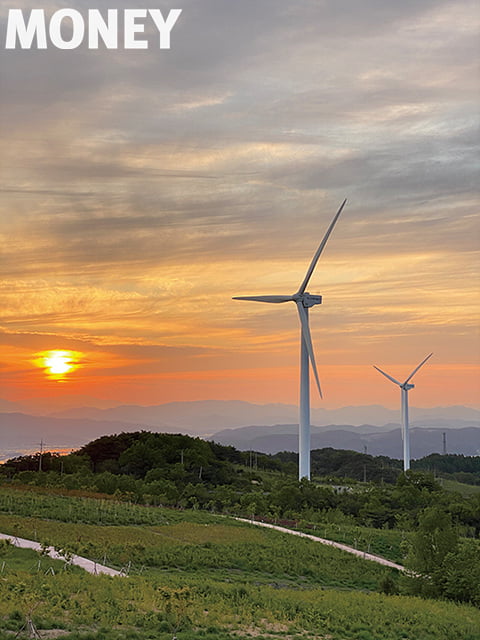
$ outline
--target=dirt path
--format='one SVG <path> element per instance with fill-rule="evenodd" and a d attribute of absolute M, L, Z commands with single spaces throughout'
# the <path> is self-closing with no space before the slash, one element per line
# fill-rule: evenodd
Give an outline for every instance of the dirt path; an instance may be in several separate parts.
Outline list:
<path fill-rule="evenodd" d="M 88 572 L 95 575 L 104 574 L 112 576 L 125 576 L 125 573 L 100 564 L 86 558 L 74 554 L 67 559 L 52 547 L 46 547 L 46 555 L 54 559 L 62 560 L 81 567 Z M 42 545 L 37 542 L 10 535 L 0 534 L 0 540 L 9 540 L 12 545 L 20 548 L 33 549 L 34 551 L 41 552 L 43 551 Z"/>
<path fill-rule="evenodd" d="M 239 518 L 235 518 L 236 520 L 250 524 L 264 527 L 305 538 L 322 544 L 329 545 L 357 556 L 400 571 L 406 571 L 405 567 L 379 556 L 362 551 L 341 543 L 319 537 L 299 531 L 295 531 L 290 529 L 278 526 L 249 519 Z"/>

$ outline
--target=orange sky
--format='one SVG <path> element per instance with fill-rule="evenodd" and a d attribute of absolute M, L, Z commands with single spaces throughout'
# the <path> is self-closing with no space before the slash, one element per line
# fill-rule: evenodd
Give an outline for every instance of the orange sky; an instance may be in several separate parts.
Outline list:
<path fill-rule="evenodd" d="M 2 51 L 2 188 L 0 192 L 0 367 L 2 407 L 44 411 L 80 405 L 154 404 L 178 400 L 219 399 L 297 403 L 299 330 L 295 305 L 264 305 L 231 300 L 234 295 L 295 293 L 330 221 L 344 197 L 349 199 L 309 285 L 310 293 L 323 295 L 323 304 L 311 310 L 311 329 L 325 400 L 312 393 L 312 405 L 330 408 L 364 403 L 398 407 L 398 390 L 371 367 L 374 363 L 401 379 L 432 350 L 435 354 L 415 379 L 412 406 L 477 405 L 480 394 L 478 321 L 480 296 L 477 142 L 478 138 L 478 74 L 475 66 L 479 15 L 474 2 L 383 3 L 381 8 L 306 1 L 304 12 L 293 15 L 286 0 L 258 4 L 254 10 L 229 2 L 212 14 L 205 0 L 185 0 L 171 51 Z M 58 380 L 38 365 L 39 353 L 51 350 L 74 350 L 77 368 Z"/>

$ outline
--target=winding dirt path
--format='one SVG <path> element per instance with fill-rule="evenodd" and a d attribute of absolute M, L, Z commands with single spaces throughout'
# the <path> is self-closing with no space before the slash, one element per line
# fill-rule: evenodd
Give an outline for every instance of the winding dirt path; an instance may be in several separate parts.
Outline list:
<path fill-rule="evenodd" d="M 295 531 L 287 528 L 244 518 L 234 518 L 237 520 L 246 523 L 267 528 L 273 529 L 277 531 L 294 535 L 337 548 L 357 556 L 363 559 L 369 560 L 388 567 L 401 571 L 407 571 L 407 569 L 403 566 L 388 560 L 382 557 L 359 550 L 344 544 L 333 541 L 299 531 Z"/>
<path fill-rule="evenodd" d="M 62 560 L 80 567 L 90 573 L 95 575 L 104 574 L 112 576 L 125 576 L 125 573 L 95 562 L 84 557 L 73 554 L 68 559 L 57 551 L 52 547 L 47 547 L 44 552 L 53 559 Z M 37 542 L 10 535 L 0 533 L 0 540 L 9 540 L 12 545 L 19 548 L 32 549 L 38 552 L 44 551 L 41 544 Z"/>

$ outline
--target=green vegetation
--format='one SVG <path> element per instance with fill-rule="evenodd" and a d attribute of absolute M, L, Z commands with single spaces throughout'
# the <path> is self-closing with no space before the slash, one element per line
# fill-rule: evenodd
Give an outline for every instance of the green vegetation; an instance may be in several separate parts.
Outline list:
<path fill-rule="evenodd" d="M 450 492 L 458 493 L 463 496 L 467 497 L 476 495 L 480 493 L 480 485 L 476 484 L 475 485 L 462 483 L 455 480 L 450 479 L 446 478 L 441 478 L 440 483 L 443 489 Z"/>
<path fill-rule="evenodd" d="M 2 467 L 3 484 L 0 488 L 0 532 L 27 538 L 127 571 L 128 578 L 94 577 L 61 563 L 0 543 L 0 640 L 13 637 L 30 618 L 39 629 L 64 630 L 66 640 L 172 640 L 256 638 L 292 640 L 480 640 L 480 546 L 480 495 L 445 491 L 428 471 L 397 472 L 387 459 L 374 459 L 369 471 L 381 473 L 376 482 L 362 483 L 356 479 L 360 463 L 365 474 L 365 458 L 358 453 L 323 450 L 313 453 L 322 482 L 297 481 L 292 473 L 292 454 L 256 457 L 253 469 L 250 454 L 186 436 L 140 433 L 101 437 L 70 456 L 42 455 L 14 459 Z M 335 540 L 408 566 L 413 573 L 406 575 L 318 543 L 239 522 L 228 516 L 253 517 Z M 455 455 L 441 473 L 477 473 L 475 461 Z M 342 473 L 353 480 L 339 480 Z"/>
<path fill-rule="evenodd" d="M 15 573 L 23 573 L 48 575 L 49 574 L 55 575 L 63 572 L 66 570 L 84 576 L 84 570 L 69 564 L 67 568 L 64 561 L 53 559 L 45 555 L 41 555 L 34 551 L 29 549 L 21 549 L 14 546 L 7 541 L 0 540 L 0 575 L 5 576 L 9 575 L 14 567 Z"/>
<path fill-rule="evenodd" d="M 200 512 L 145 507 L 84 498 L 74 498 L 3 488 L 0 492 L 3 513 L 0 517 L 0 530 L 23 537 L 33 537 L 61 548 L 68 548 L 112 565 L 129 567 L 129 578 L 96 577 L 57 568 L 55 575 L 38 568 L 31 556 L 20 564 L 16 554 L 32 553 L 16 550 L 6 560 L 0 593 L 0 619 L 4 621 L 5 629 L 19 630 L 29 612 L 38 629 L 62 629 L 71 631 L 66 640 L 171 639 L 175 632 L 180 640 L 199 638 L 219 640 L 257 636 L 265 639 L 330 637 L 334 640 L 420 639 L 443 640 L 458 638 L 477 640 L 480 612 L 471 607 L 379 593 L 389 585 L 391 594 L 401 588 L 401 580 L 395 572 L 310 541 L 243 524 L 231 519 Z M 102 525 L 106 514 L 114 506 L 118 506 L 118 520 L 128 520 L 130 524 Z M 85 524 L 78 516 L 75 522 L 68 522 L 68 504 L 74 513 L 81 504 Z M 37 517 L 20 515 L 29 510 L 37 513 Z M 145 513 L 151 513 L 153 522 L 146 524 Z M 50 508 L 57 519 L 44 517 Z"/>
<path fill-rule="evenodd" d="M 256 476 L 262 476 L 263 471 L 279 473 L 297 477 L 298 454 L 283 451 L 273 456 L 256 452 L 241 452 L 230 446 L 224 446 L 183 435 L 150 433 L 142 431 L 101 437 L 91 442 L 72 455 L 64 456 L 49 452 L 11 459 L 2 468 L 2 474 L 12 476 L 22 471 L 53 471 L 57 473 L 73 474 L 90 470 L 97 474 L 107 471 L 117 475 L 121 473 L 143 479 L 149 470 L 163 468 L 165 473 L 160 477 L 168 477 L 175 481 L 180 477 L 194 483 L 199 478 L 210 484 L 236 484 L 249 475 L 244 472 L 254 471 Z M 336 484 L 349 484 L 366 480 L 371 483 L 395 484 L 402 473 L 403 462 L 383 456 L 373 456 L 352 451 L 325 448 L 312 451 L 312 474 L 317 481 Z M 440 478 L 474 486 L 480 486 L 480 458 L 475 456 L 432 454 L 424 458 L 412 461 L 412 470 L 431 473 Z"/>
<path fill-rule="evenodd" d="M 318 544 L 312 546 L 309 541 L 265 529 L 251 527 L 235 520 L 198 511 L 181 511 L 162 508 L 151 508 L 86 498 L 71 498 L 38 494 L 3 488 L 0 492 L 0 532 L 47 543 L 59 548 L 65 548 L 98 561 L 106 561 L 119 569 L 128 564 L 133 572 L 180 570 L 194 572 L 207 568 L 236 576 L 243 581 L 269 582 L 279 580 L 291 580 L 293 576 L 302 576 L 301 582 L 346 588 L 376 590 L 385 570 L 381 566 L 346 556 L 343 552 Z M 116 523 L 107 525 L 105 520 L 110 520 L 117 506 Z"/>
<path fill-rule="evenodd" d="M 478 640 L 479 612 L 470 607 L 432 601 L 413 600 L 407 597 L 316 589 L 279 588 L 267 585 L 242 585 L 216 581 L 182 577 L 176 580 L 170 577 L 159 579 L 133 577 L 129 579 L 71 575 L 64 573 L 56 576 L 9 576 L 4 580 L 0 613 L 6 629 L 16 630 L 22 625 L 25 610 L 30 611 L 38 629 L 52 629 L 60 627 L 75 632 L 63 637 L 69 640 L 119 640 L 126 638 L 140 640 L 170 640 L 174 634 L 181 640 L 204 638 L 212 640 L 247 639 L 254 635 L 265 640 L 295 639 L 370 640 L 402 640 L 406 638 L 418 640 Z M 12 635 L 0 632 L 0 640 L 10 639 Z"/>
<path fill-rule="evenodd" d="M 324 474 L 322 483 L 297 482 L 292 472 L 294 454 L 279 454 L 275 456 L 257 456 L 254 463 L 262 470 L 250 468 L 250 454 L 188 436 L 137 432 L 98 438 L 70 456 L 43 454 L 40 465 L 39 454 L 15 459 L 2 466 L 1 473 L 13 483 L 54 489 L 95 493 L 112 496 L 117 499 L 148 505 L 166 505 L 181 508 L 198 508 L 213 512 L 291 520 L 328 521 L 332 512 L 338 513 L 352 524 L 369 527 L 410 530 L 417 526 L 420 512 L 428 507 L 439 503 L 466 535 L 478 535 L 480 531 L 480 493 L 471 496 L 445 492 L 429 472 L 412 470 L 406 475 L 390 467 L 388 458 L 374 458 L 353 452 L 326 449 L 312 452 L 313 466 Z M 448 469 L 467 469 L 475 476 L 478 462 L 462 456 L 438 456 Z M 371 462 L 367 476 L 377 473 L 379 482 L 365 483 L 339 480 L 341 475 L 355 475 L 368 466 L 366 460 Z M 429 456 L 428 465 L 439 466 L 439 459 Z M 380 483 L 389 477 L 395 475 L 396 481 Z"/>
<path fill-rule="evenodd" d="M 307 533 L 345 544 L 361 551 L 378 555 L 394 562 L 402 564 L 405 559 L 405 546 L 410 537 L 411 533 L 395 529 L 377 529 L 370 527 L 365 527 L 342 523 L 334 523 L 326 521 L 315 524 L 300 522 L 296 528 Z"/>
<path fill-rule="evenodd" d="M 428 471 L 438 474 L 441 477 L 463 483 L 473 485 L 480 485 L 480 456 L 467 456 L 456 454 L 448 454 L 444 455 L 436 454 L 432 454 L 422 459 L 412 462 L 412 469 Z"/>
<path fill-rule="evenodd" d="M 431 597 L 448 597 L 469 602 L 480 607 L 480 546 L 477 540 L 460 540 L 457 532 L 453 526 L 450 515 L 435 507 L 430 507 L 423 512 L 420 518 L 418 529 L 411 537 L 407 559 L 407 564 L 419 575 L 406 581 L 406 591 L 415 594 Z"/>

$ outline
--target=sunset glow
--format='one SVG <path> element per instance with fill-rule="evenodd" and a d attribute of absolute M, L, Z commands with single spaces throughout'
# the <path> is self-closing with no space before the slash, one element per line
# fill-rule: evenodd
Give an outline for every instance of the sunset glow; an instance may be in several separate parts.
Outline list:
<path fill-rule="evenodd" d="M 185 0 L 172 51 L 73 50 L 57 56 L 55 51 L 4 51 L 2 63 L 2 189 L 0 195 L 0 240 L 2 248 L 0 287 L 0 399 L 8 409 L 53 412 L 61 408 L 213 399 L 298 403 L 299 325 L 295 305 L 258 305 L 232 301 L 232 297 L 296 292 L 327 226 L 344 198 L 348 200 L 307 288 L 324 299 L 310 312 L 310 326 L 324 400 L 312 388 L 311 405 L 327 408 L 367 403 L 398 407 L 398 391 L 382 381 L 373 363 L 401 377 L 431 351 L 435 354 L 419 375 L 411 399 L 412 406 L 477 405 L 480 395 L 478 167 L 474 141 L 478 139 L 478 8 L 471 0 L 407 3 L 328 3 L 309 1 L 297 12 L 287 0 L 249 5 L 241 2 L 207 3 Z"/>

